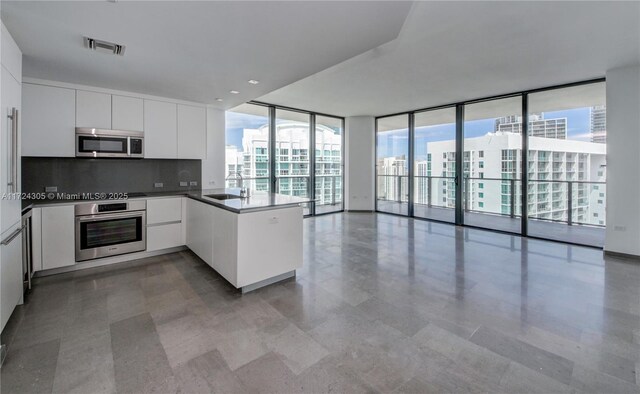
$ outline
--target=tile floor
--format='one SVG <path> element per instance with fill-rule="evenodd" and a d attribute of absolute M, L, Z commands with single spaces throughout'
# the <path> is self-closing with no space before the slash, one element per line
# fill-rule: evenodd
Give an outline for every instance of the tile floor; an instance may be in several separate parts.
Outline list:
<path fill-rule="evenodd" d="M 86 393 L 331 392 L 439 392 L 544 393 L 567 392 L 640 393 L 640 263 L 606 257 L 598 250 L 380 214 L 345 213 L 305 219 L 305 263 L 297 278 L 242 296 L 189 251 L 38 279 L 27 305 L 18 309 L 2 336 L 10 351 L 1 372 L 1 393 Z"/>

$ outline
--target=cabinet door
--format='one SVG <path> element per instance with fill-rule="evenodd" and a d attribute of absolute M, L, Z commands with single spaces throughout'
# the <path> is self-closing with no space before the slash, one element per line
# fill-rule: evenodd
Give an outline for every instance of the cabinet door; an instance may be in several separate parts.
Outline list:
<path fill-rule="evenodd" d="M 75 157 L 75 90 L 70 89 L 23 83 L 22 88 L 22 95 L 23 112 L 21 117 L 22 123 L 22 156 L 67 157 Z"/>
<path fill-rule="evenodd" d="M 173 222 L 180 222 L 182 219 L 182 198 L 159 198 L 157 199 L 151 199 L 147 200 L 147 224 L 157 224 Z"/>
<path fill-rule="evenodd" d="M 186 243 L 189 248 L 204 261 L 211 266 L 213 258 L 213 240 L 212 236 L 214 229 L 214 225 L 212 211 L 213 208 L 203 203 L 189 199 L 187 201 L 187 218 L 186 223 L 187 227 L 186 234 Z"/>
<path fill-rule="evenodd" d="M 177 105 L 173 103 L 164 102 L 152 100 L 144 100 L 144 121 L 145 143 L 145 158 L 177 158 L 178 153 L 177 140 Z"/>
<path fill-rule="evenodd" d="M 1 44 L 0 47 L 2 48 L 0 57 L 2 65 L 8 70 L 20 84 L 22 81 L 22 53 L 20 49 L 9 32 L 2 22 Z"/>
<path fill-rule="evenodd" d="M 21 85 L 5 67 L 2 67 L 0 78 L 1 92 L 1 112 L 0 116 L 1 122 L 1 136 L 0 147 L 1 151 L 0 168 L 0 192 L 4 195 L 9 192 L 14 193 L 19 193 L 21 189 L 21 174 L 20 170 L 21 164 L 20 156 L 21 100 Z M 0 233 L 6 231 L 11 227 L 21 220 L 21 202 L 18 195 L 0 199 L 0 209 L 2 213 L 0 216 Z M 8 118 L 14 108 L 18 109 L 19 113 L 18 120 L 18 132 L 17 141 L 13 141 L 12 124 L 13 120 Z M 12 181 L 13 175 L 12 165 L 17 166 L 17 177 L 13 181 L 16 185 L 15 189 L 7 185 Z M 15 142 L 18 148 L 15 153 L 15 159 L 13 148 Z"/>
<path fill-rule="evenodd" d="M 43 270 L 73 265 L 75 264 L 75 256 L 74 205 L 63 205 L 65 206 L 43 207 L 41 220 L 42 222 L 41 241 L 42 247 L 42 262 Z"/>
<path fill-rule="evenodd" d="M 76 127 L 85 127 L 105 129 L 111 129 L 111 95 L 109 94 L 88 91 L 76 90 Z"/>
<path fill-rule="evenodd" d="M 20 234 L 10 239 L 20 228 L 19 224 L 8 231 L 2 234 L 2 241 L 8 243 L 0 245 L 0 321 L 1 325 L 0 330 L 4 328 L 16 305 L 21 303 L 23 285 L 22 278 L 22 235 Z"/>
<path fill-rule="evenodd" d="M 182 223 L 171 223 L 173 224 L 155 225 L 148 225 L 147 230 L 147 251 L 152 251 L 165 249 L 183 245 L 182 238 Z"/>
<path fill-rule="evenodd" d="M 143 99 L 131 97 L 112 95 L 112 127 L 114 130 L 143 131 Z"/>
<path fill-rule="evenodd" d="M 178 158 L 193 159 L 204 159 L 206 152 L 206 109 L 203 107 L 198 107 L 178 104 L 178 115 Z"/>

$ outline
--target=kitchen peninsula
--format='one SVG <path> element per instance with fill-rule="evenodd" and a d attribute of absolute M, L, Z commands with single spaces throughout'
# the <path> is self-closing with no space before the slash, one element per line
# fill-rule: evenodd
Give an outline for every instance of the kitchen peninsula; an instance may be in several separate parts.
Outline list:
<path fill-rule="evenodd" d="M 245 292 L 294 276 L 295 270 L 302 267 L 303 251 L 303 209 L 301 204 L 310 200 L 273 193 L 258 193 L 246 198 L 236 198 L 232 188 L 189 193 L 186 208 L 186 232 L 187 246 L 203 260 L 233 285 Z"/>
<path fill-rule="evenodd" d="M 38 276 L 122 262 L 181 250 L 187 247 L 235 287 L 245 292 L 294 276 L 295 270 L 302 267 L 303 205 L 310 199 L 273 193 L 257 192 L 249 197 L 240 197 L 239 188 L 205 190 L 185 190 L 170 192 L 120 193 L 124 199 L 48 199 L 23 201 L 23 211 L 31 210 L 34 218 L 34 266 Z M 92 231 L 86 220 L 110 226 L 110 221 L 117 221 L 128 211 L 139 220 L 134 232 L 140 235 L 133 240 L 140 248 L 124 253 L 107 241 L 98 254 L 87 248 L 101 246 L 103 241 L 95 239 L 92 246 L 77 242 L 88 237 Z M 87 206 L 98 213 L 108 209 L 118 210 L 105 215 L 77 216 Z M 129 242 L 121 245 L 128 246 L 135 243 Z M 92 256 L 87 261 L 85 254 Z M 94 193 L 98 197 L 104 193 Z"/>

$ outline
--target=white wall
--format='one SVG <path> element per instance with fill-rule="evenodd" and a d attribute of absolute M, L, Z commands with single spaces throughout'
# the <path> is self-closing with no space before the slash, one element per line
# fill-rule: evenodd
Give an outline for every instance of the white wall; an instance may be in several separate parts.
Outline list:
<path fill-rule="evenodd" d="M 206 159 L 202 160 L 202 179 L 201 184 L 203 189 L 216 188 L 224 188 L 225 170 L 225 111 L 213 108 L 207 108 L 207 137 L 206 142 L 207 146 L 206 153 L 207 151 Z"/>
<path fill-rule="evenodd" d="M 375 209 L 374 178 L 374 168 L 375 162 L 374 158 L 375 134 L 374 117 L 369 116 L 346 117 L 345 144 L 345 174 L 346 178 L 345 185 L 345 210 L 366 210 L 370 211 Z"/>
<path fill-rule="evenodd" d="M 640 167 L 640 65 L 618 68 L 606 72 L 607 126 L 607 227 L 605 247 L 605 251 L 615 252 L 636 255 L 640 255 L 640 178 L 638 174 Z"/>

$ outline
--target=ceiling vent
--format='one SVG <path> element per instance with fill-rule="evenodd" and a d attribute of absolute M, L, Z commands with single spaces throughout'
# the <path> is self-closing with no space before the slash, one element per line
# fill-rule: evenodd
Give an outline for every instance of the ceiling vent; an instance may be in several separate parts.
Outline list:
<path fill-rule="evenodd" d="M 84 38 L 85 46 L 88 48 L 99 52 L 117 55 L 123 56 L 125 50 L 125 46 L 118 44 L 86 37 Z"/>

